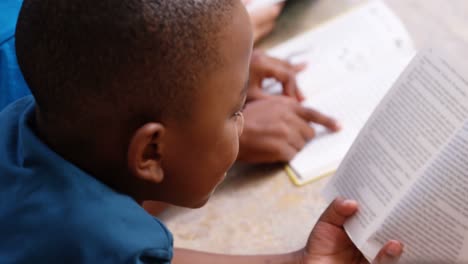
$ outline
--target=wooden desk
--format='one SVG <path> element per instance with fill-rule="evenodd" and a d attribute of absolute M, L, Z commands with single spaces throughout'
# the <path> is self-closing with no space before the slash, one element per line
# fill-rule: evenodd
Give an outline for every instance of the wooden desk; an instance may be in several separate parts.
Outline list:
<path fill-rule="evenodd" d="M 301 187 L 294 186 L 281 168 L 277 166 L 254 168 L 239 165 L 230 172 L 229 177 L 220 187 L 205 207 L 195 210 L 179 208 L 171 208 L 164 213 L 161 218 L 173 232 L 176 246 L 213 252 L 245 254 L 264 253 L 279 253 L 298 249 L 303 247 L 310 231 L 325 205 L 319 194 L 327 179 Z M 387 4 L 399 15 L 411 34 L 417 47 L 432 45 L 436 41 L 451 54 L 468 57 L 468 1 L 464 0 L 388 0 Z M 339 0 L 292 0 L 286 7 L 273 34 L 259 45 L 260 48 L 268 48 L 311 28 L 323 21 L 330 18 L 363 1 Z"/>

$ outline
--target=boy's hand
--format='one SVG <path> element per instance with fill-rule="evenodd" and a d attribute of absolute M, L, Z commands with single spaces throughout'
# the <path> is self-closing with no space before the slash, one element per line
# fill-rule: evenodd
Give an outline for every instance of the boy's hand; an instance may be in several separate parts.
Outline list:
<path fill-rule="evenodd" d="M 322 215 L 313 230 L 310 236 L 306 247 L 303 251 L 299 252 L 300 263 L 309 264 L 322 264 L 331 263 L 355 264 L 368 263 L 364 257 L 354 245 L 343 229 L 343 225 L 346 220 L 357 211 L 357 203 L 353 201 L 337 198 L 327 209 Z M 402 245 L 396 241 L 389 241 L 382 249 L 378 255 L 374 263 L 385 264 L 397 263 L 403 251 Z"/>
<path fill-rule="evenodd" d="M 244 110 L 244 129 L 240 139 L 240 147 L 238 159 L 246 162 L 257 163 L 288 162 L 303 148 L 305 144 L 315 136 L 315 131 L 308 123 L 313 122 L 322 125 L 333 131 L 341 129 L 335 120 L 316 111 L 305 107 L 295 100 L 284 96 L 270 96 L 263 99 L 256 100 L 247 104 Z"/>
<path fill-rule="evenodd" d="M 284 3 L 279 4 L 268 6 L 254 10 L 250 11 L 250 16 L 254 34 L 254 42 L 256 43 L 270 33 L 275 28 L 276 20 L 279 16 L 284 6 Z M 242 0 L 243 4 L 247 6 L 249 2 L 252 2 L 256 0 Z"/>
<path fill-rule="evenodd" d="M 188 250 L 176 249 L 174 253 L 174 259 L 172 263 L 177 264 L 195 263 L 212 264 L 224 264 L 245 263 L 254 264 L 267 263 L 276 264 L 285 263 L 308 264 L 364 264 L 368 263 L 361 253 L 353 244 L 343 229 L 343 225 L 346 219 L 353 215 L 357 210 L 357 204 L 353 201 L 346 201 L 342 199 L 336 199 L 323 214 L 315 226 L 309 238 L 307 245 L 303 250 L 291 253 L 276 255 L 242 256 L 231 256 L 227 255 L 206 253 Z M 402 245 L 396 241 L 390 241 L 379 253 L 374 264 L 392 264 L 397 263 L 402 253 Z"/>
<path fill-rule="evenodd" d="M 307 65 L 303 64 L 293 65 L 286 61 L 271 57 L 258 50 L 255 50 L 252 55 L 250 66 L 250 74 L 249 87 L 247 95 L 247 101 L 261 99 L 272 95 L 264 93 L 262 85 L 264 80 L 268 78 L 273 78 L 282 83 L 283 89 L 283 95 L 294 98 L 298 101 L 303 101 L 304 97 L 298 87 L 296 81 L 296 74 L 304 69 Z"/>

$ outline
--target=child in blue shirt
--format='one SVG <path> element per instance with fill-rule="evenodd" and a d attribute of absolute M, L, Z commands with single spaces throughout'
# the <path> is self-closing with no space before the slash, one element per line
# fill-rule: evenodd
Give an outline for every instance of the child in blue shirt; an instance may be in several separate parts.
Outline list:
<path fill-rule="evenodd" d="M 16 31 L 16 48 L 19 65 L 34 97 L 27 97 L 12 104 L 0 113 L 0 196 L 0 263 L 281 263 L 362 263 L 363 258 L 342 229 L 343 222 L 357 210 L 356 202 L 338 199 L 326 210 L 315 227 L 305 248 L 292 253 L 264 256 L 225 256 L 172 248 L 172 236 L 163 224 L 140 208 L 141 201 L 155 200 L 193 208 L 203 206 L 236 158 L 243 124 L 242 108 L 245 101 L 252 44 L 252 34 L 246 11 L 240 1 L 220 0 L 159 1 L 155 0 L 48 1 L 25 0 L 21 10 Z M 378 258 L 379 263 L 394 263 L 402 252 L 401 244 L 391 240 L 382 250 Z"/>

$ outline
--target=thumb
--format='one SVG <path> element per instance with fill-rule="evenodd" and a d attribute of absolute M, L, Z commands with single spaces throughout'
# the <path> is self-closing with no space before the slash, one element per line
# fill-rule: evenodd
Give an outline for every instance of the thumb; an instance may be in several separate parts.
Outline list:
<path fill-rule="evenodd" d="M 339 227 L 341 227 L 347 219 L 349 217 L 354 214 L 357 210 L 358 205 L 356 201 L 350 200 L 346 200 L 342 198 L 336 198 L 325 211 L 320 217 L 319 222 L 324 222 Z"/>
<path fill-rule="evenodd" d="M 393 240 L 391 240 L 381 249 L 376 258 L 373 264 L 397 264 L 403 252 L 403 246 L 400 242 Z"/>

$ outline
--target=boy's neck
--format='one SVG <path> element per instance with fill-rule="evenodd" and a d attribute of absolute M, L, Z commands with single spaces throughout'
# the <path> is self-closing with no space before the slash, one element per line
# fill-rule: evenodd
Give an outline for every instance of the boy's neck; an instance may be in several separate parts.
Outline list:
<path fill-rule="evenodd" d="M 98 136 L 100 132 L 93 128 L 93 135 L 89 135 L 89 130 L 85 129 L 79 131 L 67 124 L 60 124 L 56 122 L 46 122 L 41 118 L 40 111 L 36 110 L 33 128 L 40 139 L 50 148 L 66 160 L 100 181 L 117 191 L 131 196 L 140 203 L 139 199 L 134 196 L 129 186 L 133 186 L 126 179 L 126 167 L 116 168 L 115 164 L 126 164 L 126 161 L 117 161 L 118 157 L 115 153 L 119 150 L 104 148 L 103 144 L 108 146 L 112 144 L 105 144 L 104 141 L 109 138 Z M 93 141 L 92 138 L 100 138 L 100 141 Z"/>

